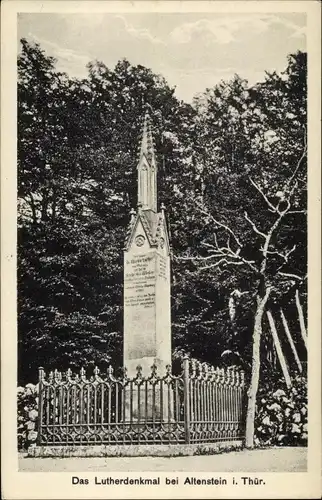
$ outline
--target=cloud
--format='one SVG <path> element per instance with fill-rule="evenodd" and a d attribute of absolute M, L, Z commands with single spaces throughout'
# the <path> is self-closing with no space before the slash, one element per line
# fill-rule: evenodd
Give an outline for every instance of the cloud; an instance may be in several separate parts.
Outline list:
<path fill-rule="evenodd" d="M 56 43 L 45 39 L 40 38 L 29 31 L 28 38 L 39 44 L 46 52 L 57 60 L 57 67 L 60 71 L 64 71 L 68 73 L 72 76 L 84 76 L 86 73 L 86 67 L 87 63 L 91 60 L 89 56 L 68 48 L 62 47 Z"/>
<path fill-rule="evenodd" d="M 196 36 L 203 38 L 203 42 L 209 43 L 228 44 L 237 41 L 240 37 L 236 36 L 243 30 L 244 33 L 258 35 L 268 31 L 273 24 L 279 24 L 292 31 L 291 37 L 296 37 L 304 35 L 306 30 L 288 19 L 280 17 L 276 15 L 264 14 L 253 14 L 251 15 L 243 15 L 231 17 L 219 17 L 215 19 L 201 19 L 195 22 L 185 23 L 178 26 L 170 33 L 170 38 L 173 43 L 182 44 L 189 43 Z"/>
<path fill-rule="evenodd" d="M 235 35 L 238 30 L 247 25 L 250 28 L 255 32 L 259 33 L 265 31 L 267 28 L 267 24 L 262 20 L 263 19 L 243 16 L 239 16 L 234 18 L 224 17 L 211 20 L 207 19 L 202 19 L 195 22 L 187 23 L 177 27 L 170 33 L 170 37 L 173 42 L 184 44 L 190 42 L 195 35 L 202 36 L 210 41 L 216 42 L 220 44 L 227 44 L 236 41 Z"/>
<path fill-rule="evenodd" d="M 187 23 L 181 25 L 176 27 L 170 34 L 170 38 L 174 43 L 183 44 L 189 43 L 195 35 L 212 36 L 214 41 L 216 41 L 219 43 L 228 43 L 234 40 L 234 38 L 231 31 L 228 30 L 221 26 L 217 25 L 216 21 L 211 21 L 204 19 L 195 22 Z"/>
<path fill-rule="evenodd" d="M 293 38 L 297 38 L 306 37 L 306 30 L 307 32 L 306 26 L 302 27 L 298 27 L 290 36 Z"/>
<path fill-rule="evenodd" d="M 306 36 L 306 32 L 307 30 L 306 26 L 300 26 L 291 20 L 284 17 L 280 17 L 276 15 L 272 15 L 270 16 L 271 24 L 275 24 L 280 25 L 286 28 L 290 31 L 291 31 L 290 37 L 293 38 L 299 38 L 303 36 Z"/>
<path fill-rule="evenodd" d="M 144 28 L 136 28 L 126 20 L 124 16 L 119 15 L 115 15 L 114 17 L 121 20 L 123 23 L 126 32 L 132 37 L 137 39 L 146 40 L 154 44 L 158 44 L 167 45 L 164 41 L 157 37 L 151 34 L 149 30 Z"/>
<path fill-rule="evenodd" d="M 210 76 L 218 75 L 224 75 L 228 74 L 233 76 L 234 74 L 238 72 L 238 68 L 234 67 L 216 67 L 210 66 L 208 67 L 202 67 L 186 68 L 182 67 L 172 68 L 172 72 L 173 71 L 183 78 L 187 75 L 193 75 L 200 78 L 200 75 L 212 75 Z"/>

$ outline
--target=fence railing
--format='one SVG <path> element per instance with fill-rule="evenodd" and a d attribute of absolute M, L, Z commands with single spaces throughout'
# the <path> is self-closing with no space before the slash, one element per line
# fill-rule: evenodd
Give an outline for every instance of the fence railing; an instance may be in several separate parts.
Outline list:
<path fill-rule="evenodd" d="M 92 377 L 86 378 L 86 371 L 82 368 L 79 374 L 72 374 L 71 369 L 62 374 L 56 370 L 46 377 L 43 368 L 39 368 L 39 418 L 38 445 L 156 444 L 201 443 L 244 439 L 244 403 L 245 389 L 244 374 L 234 368 L 220 369 L 197 363 L 191 363 L 185 358 L 182 373 L 178 376 L 173 375 L 169 366 L 165 375 L 160 376 L 155 365 L 151 366 L 151 373 L 148 377 L 142 376 L 142 369 L 138 366 L 136 376 L 131 378 L 125 374 L 119 378 L 114 376 L 112 366 L 104 376 L 95 368 Z"/>

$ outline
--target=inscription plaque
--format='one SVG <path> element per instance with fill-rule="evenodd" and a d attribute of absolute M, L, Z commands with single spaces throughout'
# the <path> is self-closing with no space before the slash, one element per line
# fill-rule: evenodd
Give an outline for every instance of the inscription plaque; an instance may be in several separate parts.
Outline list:
<path fill-rule="evenodd" d="M 135 255 L 128 255 L 125 260 L 124 302 L 125 312 L 125 322 L 127 322 L 130 334 L 127 340 L 126 353 L 129 359 L 135 359 L 144 356 L 155 356 L 155 296 L 156 274 L 156 257 L 154 253 L 149 254 Z"/>
<path fill-rule="evenodd" d="M 158 276 L 162 278 L 167 279 L 167 260 L 164 256 L 160 255 L 158 257 L 159 264 L 158 269 Z"/>

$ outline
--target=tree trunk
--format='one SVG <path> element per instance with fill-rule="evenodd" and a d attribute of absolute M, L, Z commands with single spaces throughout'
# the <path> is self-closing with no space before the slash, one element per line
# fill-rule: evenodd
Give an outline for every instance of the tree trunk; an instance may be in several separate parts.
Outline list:
<path fill-rule="evenodd" d="M 295 299 L 299 317 L 300 329 L 304 344 L 307 350 L 307 333 L 305 325 L 303 310 L 301 305 L 299 296 L 299 292 L 300 291 L 296 290 Z"/>
<path fill-rule="evenodd" d="M 285 331 L 287 337 L 296 361 L 298 368 L 299 372 L 302 373 L 302 366 L 299 358 L 297 352 L 296 347 L 291 335 L 286 318 L 284 314 L 282 309 L 281 308 L 280 313 Z"/>
<path fill-rule="evenodd" d="M 246 421 L 246 435 L 245 444 L 247 448 L 253 448 L 254 444 L 254 425 L 255 417 L 256 399 L 258 390 L 260 370 L 260 344 L 262 329 L 262 320 L 265 309 L 265 307 L 271 291 L 271 287 L 267 287 L 265 293 L 264 297 L 257 296 L 257 307 L 254 321 L 253 338 L 252 361 L 252 368 L 251 379 L 248 393 L 248 401 Z"/>
<path fill-rule="evenodd" d="M 267 315 L 269 322 L 270 327 L 276 350 L 279 361 L 287 387 L 290 388 L 292 384 L 291 385 L 291 381 L 286 362 L 282 349 L 282 348 L 278 335 L 273 317 L 270 311 L 267 311 Z"/>

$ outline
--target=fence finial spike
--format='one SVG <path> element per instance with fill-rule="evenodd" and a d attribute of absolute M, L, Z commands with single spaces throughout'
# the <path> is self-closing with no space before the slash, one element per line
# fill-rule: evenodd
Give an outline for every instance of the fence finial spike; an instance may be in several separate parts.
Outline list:
<path fill-rule="evenodd" d="M 38 379 L 39 377 L 39 382 L 42 382 L 44 380 L 45 376 L 44 368 L 42 366 L 38 368 L 38 372 L 39 376 Z"/>
<path fill-rule="evenodd" d="M 186 362 L 187 357 L 188 356 L 184 355 L 181 362 L 181 368 L 184 368 L 184 366 Z"/>
<path fill-rule="evenodd" d="M 54 382 L 57 382 L 55 383 L 59 382 L 59 373 L 57 369 L 55 369 L 54 372 L 53 376 L 54 380 Z"/>
<path fill-rule="evenodd" d="M 208 372 L 209 372 L 207 363 L 203 363 L 202 366 L 202 372 L 201 372 L 205 380 L 206 379 L 208 378 Z"/>
<path fill-rule="evenodd" d="M 71 381 L 72 373 L 72 371 L 69 367 L 66 372 L 66 375 L 67 381 Z"/>
<path fill-rule="evenodd" d="M 85 370 L 83 366 L 82 366 L 80 370 L 80 378 L 83 382 L 85 379 L 86 372 Z"/>
<path fill-rule="evenodd" d="M 98 367 L 96 366 L 95 366 L 93 371 L 94 375 L 94 380 L 98 380 L 100 371 Z"/>
<path fill-rule="evenodd" d="M 139 365 L 137 365 L 136 369 L 137 373 L 137 377 L 141 377 L 142 375 L 142 367 L 139 363 Z"/>

